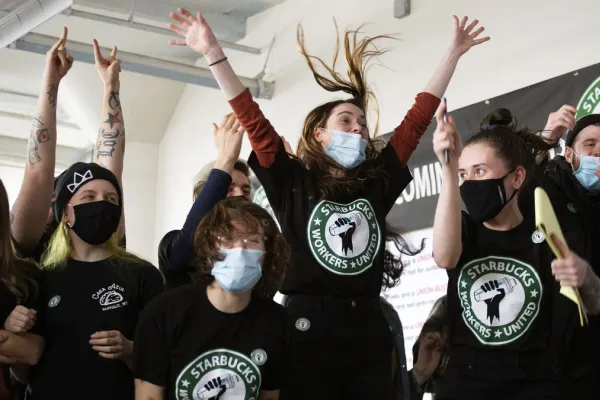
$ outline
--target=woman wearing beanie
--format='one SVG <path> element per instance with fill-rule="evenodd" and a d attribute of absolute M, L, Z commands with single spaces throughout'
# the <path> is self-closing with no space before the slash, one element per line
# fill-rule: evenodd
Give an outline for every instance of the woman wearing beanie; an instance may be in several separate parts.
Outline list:
<path fill-rule="evenodd" d="M 140 312 L 148 302 L 163 290 L 163 278 L 157 269 L 147 262 L 119 248 L 117 232 L 122 211 L 122 194 L 118 180 L 112 172 L 94 163 L 75 163 L 59 179 L 56 186 L 55 216 L 59 224 L 40 263 L 45 276 L 42 286 L 43 301 L 48 305 L 43 316 L 39 316 L 33 329 L 45 337 L 46 343 L 45 351 L 40 362 L 32 371 L 29 399 L 110 399 L 134 399 L 133 376 L 129 366 L 133 350 L 133 336 Z"/>

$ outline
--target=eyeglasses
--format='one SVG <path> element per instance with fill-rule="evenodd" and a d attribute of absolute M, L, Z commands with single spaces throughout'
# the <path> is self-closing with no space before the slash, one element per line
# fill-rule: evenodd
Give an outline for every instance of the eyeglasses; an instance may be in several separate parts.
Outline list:
<path fill-rule="evenodd" d="M 265 245 L 266 239 L 264 235 L 256 233 L 257 234 L 247 234 L 237 232 L 224 236 L 217 237 L 222 246 L 226 248 L 233 248 L 237 244 L 243 244 L 243 247 L 247 248 L 256 249 L 263 249 Z"/>

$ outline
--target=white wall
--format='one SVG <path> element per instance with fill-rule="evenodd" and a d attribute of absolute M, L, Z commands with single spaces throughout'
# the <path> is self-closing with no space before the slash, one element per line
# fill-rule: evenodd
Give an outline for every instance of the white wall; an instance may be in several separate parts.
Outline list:
<path fill-rule="evenodd" d="M 158 149 L 158 144 L 139 142 L 127 142 L 123 176 L 124 199 L 126 222 L 127 250 L 132 252 L 158 266 L 157 248 L 154 244 L 156 197 L 156 185 Z"/>
<path fill-rule="evenodd" d="M 296 48 L 295 39 L 297 22 L 303 21 L 309 51 L 329 59 L 334 44 L 332 16 L 336 17 L 340 28 L 354 28 L 363 23 L 370 22 L 364 29 L 367 34 L 399 33 L 400 41 L 388 43 L 393 50 L 381 59 L 386 68 L 376 67 L 370 71 L 369 79 L 374 83 L 381 109 L 381 128 L 384 132 L 393 129 L 402 119 L 417 93 L 422 89 L 432 73 L 450 38 L 452 14 L 474 16 L 481 20 L 492 40 L 481 47 L 472 49 L 461 62 L 447 93 L 450 109 L 460 108 L 600 61 L 600 54 L 597 50 L 597 17 L 600 13 L 600 3 L 596 0 L 574 0 L 568 3 L 561 0 L 506 0 L 502 2 L 459 0 L 444 3 L 437 0 L 412 0 L 412 16 L 401 20 L 393 19 L 392 0 L 371 0 L 367 6 L 365 0 L 288 0 L 283 4 L 252 18 L 246 43 L 254 45 L 267 45 L 273 36 L 277 37 L 268 68 L 268 78 L 276 80 L 276 91 L 274 99 L 259 101 L 261 107 L 278 131 L 294 145 L 299 135 L 303 118 L 312 107 L 340 96 L 325 92 L 315 84 Z M 199 167 L 215 156 L 210 127 L 212 122 L 219 122 L 229 108 L 218 90 L 187 86 L 159 147 L 155 246 L 166 231 L 180 227 L 191 205 L 191 181 Z M 239 75 L 252 76 L 260 71 L 264 58 L 231 54 L 230 59 Z M 243 158 L 250 153 L 246 142 L 242 151 Z M 423 142 L 421 146 L 431 146 L 430 142 Z"/>
<path fill-rule="evenodd" d="M 16 199 L 20 188 L 24 173 L 24 167 L 13 166 L 11 165 L 0 164 L 0 178 L 2 181 L 8 194 L 9 206 L 12 207 L 12 205 Z"/>

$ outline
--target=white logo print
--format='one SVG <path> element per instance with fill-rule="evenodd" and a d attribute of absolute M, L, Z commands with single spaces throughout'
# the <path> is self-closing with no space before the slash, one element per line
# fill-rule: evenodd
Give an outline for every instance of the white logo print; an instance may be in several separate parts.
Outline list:
<path fill-rule="evenodd" d="M 93 300 L 98 300 L 101 307 L 103 311 L 106 311 L 120 308 L 129 304 L 124 299 L 123 293 L 125 289 L 114 283 L 106 288 L 102 288 L 92 295 Z"/>
<path fill-rule="evenodd" d="M 52 308 L 57 306 L 60 302 L 61 300 L 61 296 L 59 295 L 55 295 L 49 300 L 48 305 L 48 306 Z"/>
<path fill-rule="evenodd" d="M 180 400 L 257 400 L 261 384 L 261 373 L 256 363 L 244 354 L 226 349 L 216 349 L 203 354 L 190 362 L 180 373 L 175 384 L 175 399 Z M 260 350 L 255 350 L 254 354 Z"/>
<path fill-rule="evenodd" d="M 531 328 L 539 312 L 542 296 L 542 284 L 537 271 L 528 264 L 516 259 L 497 256 L 490 256 L 485 258 L 474 260 L 466 264 L 461 270 L 458 282 L 458 292 L 463 311 L 462 316 L 465 323 L 479 341 L 483 344 L 491 346 L 498 346 L 510 343 L 520 338 Z"/>
<path fill-rule="evenodd" d="M 93 179 L 92 175 L 91 170 L 89 170 L 82 175 L 76 172 L 75 173 L 73 179 L 73 183 L 67 185 L 67 189 L 72 193 L 74 193 L 77 189 L 82 184 L 87 181 Z"/>

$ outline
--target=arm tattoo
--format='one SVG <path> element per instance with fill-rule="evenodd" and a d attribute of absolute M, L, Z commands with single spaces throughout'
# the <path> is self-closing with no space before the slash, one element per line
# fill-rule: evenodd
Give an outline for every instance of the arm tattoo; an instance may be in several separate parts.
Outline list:
<path fill-rule="evenodd" d="M 115 110 L 113 109 L 121 108 L 120 97 L 119 92 L 117 91 L 111 91 L 109 99 L 109 105 L 110 109 Z"/>
<path fill-rule="evenodd" d="M 591 267 L 588 267 L 588 271 L 585 279 L 583 284 L 580 289 L 580 294 L 583 302 L 589 314 L 596 315 L 600 313 L 600 279 L 594 272 Z"/>
<path fill-rule="evenodd" d="M 104 129 L 99 130 L 99 136 L 97 146 L 97 157 L 112 157 L 113 154 L 117 145 L 117 137 L 124 135 L 118 129 L 114 131 L 107 131 Z"/>
<path fill-rule="evenodd" d="M 39 152 L 39 145 L 45 143 L 49 141 L 49 134 L 48 130 L 45 126 L 40 115 L 39 115 L 34 118 L 32 129 L 30 135 L 28 147 L 28 161 L 31 166 L 41 161 L 41 156 Z"/>
<path fill-rule="evenodd" d="M 108 118 L 109 119 L 103 122 L 109 124 L 111 129 L 113 128 L 114 124 L 122 123 L 122 121 L 121 112 L 117 110 L 113 115 L 113 113 L 109 113 Z"/>
<path fill-rule="evenodd" d="M 58 85 L 56 84 L 50 84 L 48 88 L 47 94 L 50 105 L 54 108 L 56 108 L 57 104 Z"/>

